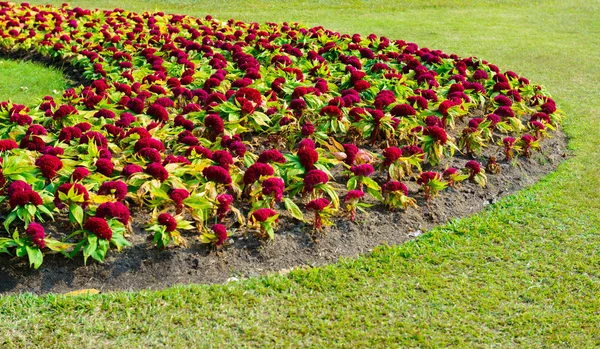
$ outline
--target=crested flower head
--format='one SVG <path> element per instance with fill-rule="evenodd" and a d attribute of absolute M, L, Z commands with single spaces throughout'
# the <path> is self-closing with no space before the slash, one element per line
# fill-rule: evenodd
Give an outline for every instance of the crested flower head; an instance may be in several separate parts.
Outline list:
<path fill-rule="evenodd" d="M 299 149 L 297 154 L 299 158 L 299 160 L 303 167 L 307 170 L 311 170 L 314 166 L 314 164 L 318 161 L 319 157 L 319 155 L 315 149 L 310 147 L 303 147 Z"/>
<path fill-rule="evenodd" d="M 91 217 L 84 223 L 84 229 L 94 234 L 99 238 L 108 240 L 110 241 L 113 233 L 106 220 L 102 218 L 96 217 Z"/>
<path fill-rule="evenodd" d="M 225 226 L 221 224 L 214 224 L 211 228 L 212 231 L 217 239 L 216 243 L 216 246 L 221 246 L 227 239 L 228 238 L 228 234 Z"/>
<path fill-rule="evenodd" d="M 25 232 L 26 235 L 30 237 L 33 243 L 39 247 L 37 248 L 43 249 L 45 246 L 45 231 L 43 227 L 39 224 L 35 222 L 31 222 L 27 228 Z"/>
<path fill-rule="evenodd" d="M 328 182 L 329 179 L 327 174 L 326 173 L 322 171 L 317 169 L 313 169 L 308 172 L 305 176 L 303 180 L 304 186 L 305 191 L 312 191 L 316 185 L 320 184 L 324 184 Z"/>
<path fill-rule="evenodd" d="M 220 166 L 209 166 L 203 169 L 202 173 L 207 180 L 213 182 L 227 185 L 231 184 L 232 180 L 228 170 Z"/>
<path fill-rule="evenodd" d="M 158 223 L 166 227 L 166 231 L 168 232 L 172 232 L 176 230 L 177 226 L 177 222 L 173 216 L 167 213 L 161 213 L 158 217 Z"/>
<path fill-rule="evenodd" d="M 362 165 L 357 165 L 351 166 L 350 171 L 356 176 L 370 176 L 374 171 L 374 167 L 370 164 L 360 164 Z"/>
<path fill-rule="evenodd" d="M 280 178 L 276 177 L 272 177 L 267 179 L 262 182 L 262 193 L 265 195 L 272 196 L 277 202 L 281 201 L 285 187 L 284 181 Z"/>

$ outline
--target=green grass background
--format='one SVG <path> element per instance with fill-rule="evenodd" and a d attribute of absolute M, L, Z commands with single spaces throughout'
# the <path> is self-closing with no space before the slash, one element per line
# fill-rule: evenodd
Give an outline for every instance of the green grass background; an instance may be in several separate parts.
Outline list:
<path fill-rule="evenodd" d="M 69 297 L 61 295 L 25 295 L 0 297 L 0 348 L 46 347 L 143 348 L 156 347 L 341 347 L 345 348 L 368 347 L 545 347 L 588 348 L 600 346 L 600 79 L 600 3 L 596 1 L 398 1 L 179 1 L 110 1 L 75 1 L 71 4 L 83 7 L 124 8 L 138 11 L 157 10 L 202 16 L 208 13 L 220 19 L 234 18 L 249 21 L 296 21 L 349 33 L 374 33 L 465 56 L 475 55 L 547 86 L 567 116 L 564 126 L 574 156 L 532 187 L 499 202 L 478 215 L 446 224 L 411 242 L 399 246 L 379 248 L 371 254 L 320 268 L 296 271 L 287 276 L 269 276 L 223 285 L 208 286 L 196 285 L 177 287 L 155 292 L 122 292 L 91 296 Z M 1 80 L 16 81 L 14 74 L 9 73 Z"/>

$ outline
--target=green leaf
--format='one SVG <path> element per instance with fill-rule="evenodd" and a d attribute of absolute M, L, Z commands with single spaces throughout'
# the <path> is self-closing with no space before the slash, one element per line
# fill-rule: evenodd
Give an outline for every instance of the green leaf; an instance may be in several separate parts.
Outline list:
<path fill-rule="evenodd" d="M 358 179 L 354 176 L 353 176 L 351 177 L 350 177 L 347 183 L 347 189 L 350 190 L 356 189 L 357 185 L 358 185 L 357 180 Z"/>
<path fill-rule="evenodd" d="M 87 244 L 84 248 L 83 252 L 84 256 L 84 265 L 87 261 L 87 258 L 91 256 L 96 250 L 98 246 L 98 239 L 96 235 L 89 235 L 87 239 Z"/>
<path fill-rule="evenodd" d="M 69 212 L 70 217 L 69 217 L 71 222 L 74 223 L 78 223 L 81 227 L 83 222 L 84 216 L 84 212 L 81 206 L 78 205 L 74 203 L 73 202 L 70 206 L 70 214 Z"/>
<path fill-rule="evenodd" d="M 299 208 L 291 199 L 287 198 L 283 198 L 283 201 L 286 208 L 291 215 L 295 218 L 301 221 L 304 221 L 303 215 L 300 209 Z"/>
<path fill-rule="evenodd" d="M 12 211 L 7 217 L 3 224 L 6 231 L 9 232 L 10 232 L 9 227 L 12 222 L 17 218 L 17 216 L 16 212 Z"/>
<path fill-rule="evenodd" d="M 369 188 L 379 191 L 381 190 L 379 184 L 369 177 L 363 177 L 363 183 Z"/>
<path fill-rule="evenodd" d="M 33 265 L 34 269 L 38 269 L 41 265 L 43 261 L 43 255 L 41 251 L 38 247 L 35 247 L 25 246 L 29 260 L 30 264 L 30 268 Z"/>

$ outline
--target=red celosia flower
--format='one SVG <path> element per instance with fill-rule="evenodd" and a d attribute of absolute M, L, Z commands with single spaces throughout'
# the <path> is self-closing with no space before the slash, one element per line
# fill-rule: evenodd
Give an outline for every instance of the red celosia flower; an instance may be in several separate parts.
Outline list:
<path fill-rule="evenodd" d="M 84 134 L 80 137 L 80 141 L 79 144 L 87 144 L 91 141 L 93 141 L 96 145 L 97 146 L 101 148 L 107 148 L 108 144 L 108 141 L 105 136 L 98 132 L 93 131 L 89 131 Z"/>
<path fill-rule="evenodd" d="M 35 165 L 40 168 L 41 173 L 46 179 L 50 180 L 55 177 L 58 170 L 62 169 L 63 165 L 61 160 L 55 156 L 49 155 L 43 155 L 36 159 Z"/>
<path fill-rule="evenodd" d="M 497 104 L 501 106 L 505 106 L 509 107 L 512 106 L 513 103 L 511 99 L 506 96 L 502 95 L 499 95 L 495 97 L 494 100 Z"/>
<path fill-rule="evenodd" d="M 508 106 L 499 106 L 494 112 L 494 114 L 496 114 L 502 117 L 506 118 L 515 116 L 514 111 Z"/>
<path fill-rule="evenodd" d="M 146 148 L 141 149 L 138 153 L 138 154 L 147 160 L 152 163 L 156 163 L 154 162 L 160 163 L 162 159 L 161 160 L 161 155 L 159 151 L 153 148 L 146 147 L 148 148 Z"/>
<path fill-rule="evenodd" d="M 22 192 L 27 192 L 32 190 L 32 188 L 29 184 L 24 181 L 20 180 L 16 180 L 10 184 L 7 190 L 7 195 L 10 199 L 15 193 Z"/>
<path fill-rule="evenodd" d="M 115 118 L 115 114 L 113 111 L 106 109 L 99 109 L 94 115 L 94 117 L 99 118 L 111 119 Z"/>
<path fill-rule="evenodd" d="M 322 116 L 327 116 L 332 118 L 336 118 L 337 120 L 341 120 L 343 116 L 343 114 L 342 110 L 338 107 L 334 105 L 329 105 L 322 108 L 319 113 Z"/>
<path fill-rule="evenodd" d="M 81 167 L 80 167 L 75 168 L 75 169 L 71 175 L 70 179 L 73 181 L 80 181 L 82 180 L 90 174 L 90 172 L 87 168 Z"/>
<path fill-rule="evenodd" d="M 152 138 L 143 138 L 139 140 L 138 140 L 134 146 L 134 150 L 137 154 L 141 149 L 146 148 L 153 148 L 160 152 L 164 151 L 165 149 L 163 143 L 159 140 Z"/>
<path fill-rule="evenodd" d="M 424 130 L 424 134 L 427 135 L 431 136 L 436 142 L 442 145 L 444 145 L 447 141 L 447 136 L 446 132 L 443 128 L 435 126 L 429 126 Z"/>
<path fill-rule="evenodd" d="M 26 136 L 20 140 L 19 148 L 26 149 L 33 151 L 42 151 L 46 146 L 45 142 L 39 137 L 37 136 Z"/>
<path fill-rule="evenodd" d="M 18 148 L 18 146 L 16 142 L 12 140 L 0 140 L 0 152 L 4 152 L 5 151 L 14 149 Z"/>
<path fill-rule="evenodd" d="M 360 199 L 364 196 L 364 192 L 360 190 L 349 190 L 344 198 L 344 202 L 352 202 Z"/>
<path fill-rule="evenodd" d="M 487 80 L 489 77 L 488 73 L 486 71 L 482 70 L 476 70 L 473 74 L 473 79 L 476 80 Z"/>
<path fill-rule="evenodd" d="M 147 115 L 149 115 L 159 122 L 165 122 L 165 123 L 169 121 L 169 116 L 167 111 L 164 106 L 156 103 L 149 106 L 146 112 Z"/>
<path fill-rule="evenodd" d="M 269 163 L 273 162 L 280 163 L 285 163 L 286 161 L 285 157 L 277 150 L 275 149 L 270 149 L 263 151 L 259 156 L 256 162 L 265 163 Z"/>
<path fill-rule="evenodd" d="M 370 176 L 374 171 L 374 167 L 370 164 L 363 164 L 359 165 L 351 166 L 350 171 L 356 176 Z"/>
<path fill-rule="evenodd" d="M 385 149 L 384 149 L 383 153 L 382 153 L 385 159 L 383 163 L 383 167 L 388 167 L 402 156 L 402 152 L 399 148 L 392 146 Z"/>
<path fill-rule="evenodd" d="M 54 112 L 53 117 L 56 121 L 57 120 L 61 119 L 69 115 L 77 114 L 77 110 L 73 106 L 69 105 L 62 105 Z"/>
<path fill-rule="evenodd" d="M 265 195 L 271 196 L 275 198 L 275 201 L 280 202 L 282 198 L 285 187 L 284 181 L 280 178 L 276 177 L 272 177 L 267 179 L 262 182 L 262 193 Z"/>
<path fill-rule="evenodd" d="M 417 184 L 421 185 L 425 185 L 429 183 L 432 180 L 441 178 L 440 174 L 433 172 L 428 171 L 426 172 L 422 172 L 420 176 L 417 180 Z"/>
<path fill-rule="evenodd" d="M 208 149 L 204 147 L 200 146 L 191 146 L 186 150 L 185 155 L 187 157 L 191 157 L 195 151 L 197 156 L 202 156 L 206 158 L 212 158 L 212 152 Z"/>
<path fill-rule="evenodd" d="M 97 172 L 109 177 L 111 176 L 114 170 L 114 165 L 110 159 L 104 158 L 99 158 L 96 162 L 96 164 Z"/>
<path fill-rule="evenodd" d="M 141 166 L 134 164 L 127 164 L 129 165 L 125 165 L 121 173 L 122 176 L 126 178 L 128 178 L 135 173 L 143 172 L 143 168 Z"/>
<path fill-rule="evenodd" d="M 313 200 L 306 204 L 306 209 L 308 210 L 317 211 L 321 211 L 326 208 L 326 207 L 331 205 L 331 203 L 328 199 L 324 198 L 319 198 L 314 200 Z"/>
<path fill-rule="evenodd" d="M 98 191 L 98 195 L 107 195 L 112 194 L 119 201 L 123 201 L 127 194 L 128 189 L 127 184 L 121 181 L 109 181 L 107 182 L 103 182 L 100 187 Z"/>
<path fill-rule="evenodd" d="M 481 166 L 478 162 L 474 160 L 471 160 L 466 163 L 465 168 L 469 170 L 470 174 L 469 180 L 473 180 L 475 176 L 481 172 Z"/>
<path fill-rule="evenodd" d="M 272 166 L 268 164 L 258 162 L 253 164 L 245 171 L 243 179 L 245 184 L 250 185 L 257 181 L 261 176 L 271 176 L 274 174 L 274 170 Z"/>
<path fill-rule="evenodd" d="M 27 228 L 25 232 L 25 234 L 31 238 L 32 242 L 36 245 L 42 250 L 45 246 L 45 231 L 43 227 L 39 224 L 35 222 L 31 222 Z"/>
<path fill-rule="evenodd" d="M 105 239 L 110 241 L 113 233 L 105 219 L 97 217 L 90 217 L 84 225 L 84 229 L 85 229 L 96 235 L 98 238 Z"/>
<path fill-rule="evenodd" d="M 397 116 L 401 117 L 405 116 L 416 115 L 416 111 L 415 110 L 411 105 L 407 104 L 398 104 L 391 109 L 390 114 L 393 116 Z"/>
<path fill-rule="evenodd" d="M 234 141 L 229 144 L 228 148 L 231 153 L 240 158 L 244 156 L 247 150 L 246 145 L 241 141 Z"/>
<path fill-rule="evenodd" d="M 168 171 L 165 168 L 162 164 L 158 163 L 150 163 L 146 168 L 145 173 L 149 174 L 150 175 L 154 178 L 160 180 L 158 181 L 163 182 L 168 179 L 169 175 Z"/>
<path fill-rule="evenodd" d="M 224 150 L 218 150 L 214 152 L 212 156 L 212 160 L 218 164 L 218 166 L 222 167 L 226 170 L 229 170 L 230 166 L 234 164 L 234 162 L 233 158 L 230 153 Z"/>
<path fill-rule="evenodd" d="M 354 144 L 343 144 L 344 151 L 346 155 L 346 159 L 343 161 L 348 165 L 353 165 L 357 155 L 359 151 L 359 148 Z"/>
<path fill-rule="evenodd" d="M 180 209 L 183 207 L 183 200 L 184 200 L 190 196 L 190 194 L 188 190 L 184 189 L 172 189 L 169 194 L 169 198 L 174 201 L 177 208 Z"/>
<path fill-rule="evenodd" d="M 314 166 L 314 164 L 318 161 L 319 157 L 319 155 L 315 149 L 308 147 L 303 147 L 299 149 L 297 154 L 300 162 L 305 169 L 306 170 L 311 170 Z"/>
<path fill-rule="evenodd" d="M 298 148 L 301 149 L 305 147 L 309 147 L 310 148 L 315 149 L 316 146 L 314 141 L 312 139 L 308 138 L 307 138 L 305 139 L 304 139 L 298 143 Z"/>
<path fill-rule="evenodd" d="M 172 232 L 176 230 L 177 226 L 177 222 L 174 217 L 167 213 L 161 213 L 158 217 L 158 223 L 166 227 L 166 231 L 168 232 Z"/>
<path fill-rule="evenodd" d="M 309 122 L 308 122 L 304 124 L 301 129 L 301 132 L 304 137 L 307 137 L 311 135 L 315 132 L 315 128 L 313 124 Z"/>
<path fill-rule="evenodd" d="M 252 213 L 252 217 L 258 222 L 263 222 L 270 218 L 271 217 L 277 215 L 276 211 L 273 210 L 268 208 L 262 208 L 257 210 Z"/>
<path fill-rule="evenodd" d="M 224 122 L 222 118 L 217 114 L 209 114 L 209 115 L 205 117 L 204 122 L 206 129 L 210 132 L 216 135 L 221 134 L 224 130 Z"/>
<path fill-rule="evenodd" d="M 216 246 L 220 246 L 227 240 L 228 236 L 227 231 L 225 226 L 221 224 L 216 224 L 211 227 L 211 229 L 217 238 L 216 245 Z"/>
<path fill-rule="evenodd" d="M 309 192 L 313 190 L 315 186 L 319 184 L 323 184 L 327 183 L 329 179 L 327 174 L 322 171 L 317 169 L 313 169 L 308 172 L 305 176 L 303 180 L 304 186 L 304 191 Z"/>
<path fill-rule="evenodd" d="M 203 169 L 202 173 L 207 180 L 212 182 L 224 184 L 229 185 L 232 181 L 231 177 L 227 169 L 219 166 L 209 166 Z"/>
<path fill-rule="evenodd" d="M 119 202 L 106 202 L 101 204 L 97 207 L 95 217 L 107 219 L 105 218 L 113 218 L 118 219 L 121 223 L 126 224 L 130 221 L 130 213 L 128 208 L 123 203 Z"/>
<path fill-rule="evenodd" d="M 221 221 L 229 211 L 230 209 L 230 205 L 233 201 L 233 197 L 231 195 L 227 194 L 221 194 L 216 197 L 217 203 L 218 201 L 217 212 L 218 220 Z"/>

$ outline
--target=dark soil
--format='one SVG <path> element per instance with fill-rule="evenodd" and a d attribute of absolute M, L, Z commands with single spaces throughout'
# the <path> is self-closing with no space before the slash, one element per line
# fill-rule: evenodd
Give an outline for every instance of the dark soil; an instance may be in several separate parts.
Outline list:
<path fill-rule="evenodd" d="M 502 197 L 532 184 L 544 175 L 554 170 L 558 164 L 566 155 L 566 138 L 561 131 L 552 133 L 552 138 L 542 141 L 542 152 L 535 153 L 529 158 L 522 158 L 510 163 L 499 161 L 501 168 L 500 174 L 487 174 L 489 187 L 483 188 L 474 183 L 465 182 L 457 189 L 447 188 L 428 207 L 414 182 L 409 183 L 410 195 L 417 198 L 419 207 L 391 212 L 380 205 L 371 208 L 368 215 L 358 213 L 358 223 L 351 223 L 348 219 L 339 218 L 315 241 L 311 235 L 309 225 L 282 218 L 275 241 L 264 243 L 251 236 L 230 238 L 228 246 L 217 253 L 199 242 L 194 234 L 190 233 L 186 236 L 188 247 L 176 247 L 158 251 L 148 238 L 149 234 L 134 224 L 134 233 L 127 237 L 133 246 L 120 253 L 110 250 L 104 265 L 90 259 L 89 264 L 84 267 L 81 254 L 71 261 L 60 255 L 47 254 L 41 267 L 37 270 L 30 269 L 26 259 L 12 258 L 6 255 L 0 256 L 0 292 L 9 294 L 27 292 L 39 294 L 54 292 L 60 293 L 93 288 L 101 291 L 118 290 L 159 289 L 177 284 L 200 283 L 208 284 L 225 282 L 229 279 L 255 276 L 302 266 L 316 266 L 334 262 L 341 257 L 352 257 L 369 252 L 375 247 L 382 244 L 400 244 L 419 235 L 435 226 L 457 217 L 462 217 L 481 211 L 486 205 L 494 203 Z M 496 145 L 491 147 L 478 160 L 484 165 L 488 156 L 493 155 L 499 159 L 504 158 Z M 454 167 L 463 168 L 468 158 L 458 157 L 451 160 Z"/>

